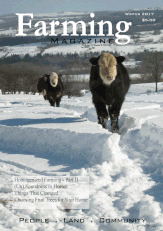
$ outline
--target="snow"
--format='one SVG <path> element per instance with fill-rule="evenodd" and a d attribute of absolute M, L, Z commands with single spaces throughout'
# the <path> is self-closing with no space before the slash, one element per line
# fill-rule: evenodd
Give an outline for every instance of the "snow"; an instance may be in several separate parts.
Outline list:
<path fill-rule="evenodd" d="M 130 74 L 130 79 L 140 79 L 141 78 L 141 74 Z"/>
<path fill-rule="evenodd" d="M 57 17 L 59 17 L 70 16 L 68 15 L 72 16 L 77 15 L 77 16 L 90 14 L 90 12 L 84 12 L 80 11 L 82 12 L 75 11 L 71 11 L 73 12 L 68 12 L 54 13 L 48 13 L 44 14 L 46 13 L 40 14 L 35 14 L 35 16 L 40 17 L 55 17 L 53 16 Z"/>
<path fill-rule="evenodd" d="M 7 46 L 5 47 L 7 51 L 7 55 L 6 55 L 7 57 L 12 55 L 16 55 L 25 56 L 25 54 L 31 54 L 29 55 L 34 56 L 38 54 L 39 53 L 40 53 L 39 47 L 44 45 L 41 43 L 32 43 L 30 44 L 25 44 L 13 46 Z"/>
<path fill-rule="evenodd" d="M 18 32 L 17 31 L 16 29 L 9 28 L 11 29 L 6 30 L 2 30 L 0 31 L 0 35 L 7 35 L 10 36 L 8 35 L 12 36 L 16 36 L 14 35 Z M 2 23 L 1 21 L 0 23 Z"/>
<path fill-rule="evenodd" d="M 126 55 L 129 53 L 139 52 L 143 52 L 144 50 L 157 51 L 163 51 L 163 48 L 162 43 L 155 44 L 151 43 L 147 44 L 140 44 L 136 45 L 134 44 L 130 44 L 130 43 L 124 46 L 122 45 L 112 45 L 108 43 L 109 44 L 105 44 L 105 46 L 101 44 L 93 44 L 95 45 L 91 48 L 88 48 L 84 47 L 80 44 L 76 44 L 72 45 L 71 44 L 55 46 L 50 48 L 45 49 L 45 50 L 42 55 L 47 54 L 55 54 L 60 53 L 64 54 L 71 53 L 76 53 L 80 54 L 85 53 L 90 53 L 90 51 L 95 52 L 99 52 L 106 51 L 111 52 L 111 53 L 116 51 L 122 55 Z"/>
<path fill-rule="evenodd" d="M 135 39 L 131 39 L 127 45 L 121 45 L 110 43 L 108 41 L 108 37 L 97 37 L 91 38 L 91 40 L 88 44 L 89 35 L 87 39 L 83 39 L 84 44 L 79 44 L 78 39 L 75 40 L 76 43 L 70 44 L 70 39 L 66 39 L 67 45 L 61 38 L 58 43 L 59 46 L 53 46 L 54 44 L 50 42 L 50 37 L 49 42 L 43 43 L 25 44 L 21 45 L 11 46 L 0 47 L 1 51 L 0 52 L 0 58 L 6 56 L 10 56 L 14 54 L 23 56 L 28 53 L 32 56 L 37 55 L 35 54 L 41 53 L 42 55 L 47 54 L 54 54 L 60 53 L 65 54 L 70 53 L 74 54 L 75 53 L 81 54 L 93 52 L 98 52 L 107 51 L 112 53 L 117 52 L 121 55 L 126 55 L 129 53 L 140 52 L 144 52 L 145 50 L 154 51 L 163 51 L 162 40 L 163 35 L 163 30 L 160 30 L 161 34 L 159 35 L 153 35 L 153 31 L 140 32 L 139 34 L 140 38 L 138 43 L 135 43 Z M 0 31 L 0 34 L 14 34 L 15 30 L 11 29 L 7 31 Z M 135 65 L 135 61 L 126 62 L 127 66 L 134 67 Z M 64 29 L 60 28 L 56 28 L 56 33 L 61 35 Z M 68 27 L 68 33 L 72 33 L 72 27 L 70 24 Z M 33 34 L 29 34 L 29 29 L 23 29 L 28 35 L 32 36 Z M 100 39 L 105 40 L 105 43 L 99 43 Z M 47 31 L 50 35 L 50 28 L 47 28 Z M 43 52 L 39 49 L 40 46 L 44 49 Z M 81 24 L 77 29 L 81 30 Z M 47 49 L 47 45 L 51 45 L 51 47 Z M 54 38 L 54 40 L 58 37 Z M 53 14 L 56 15 L 58 14 Z M 96 43 L 95 41 L 96 38 Z"/>
<path fill-rule="evenodd" d="M 50 107 L 49 103 L 43 99 L 42 95 L 27 95 L 23 94 L 7 95 L 0 95 L 0 174 L 0 230 L 34 230 L 47 231 L 56 230 L 73 230 L 106 231 L 110 230 L 115 231 L 130 231 L 134 230 L 143 231 L 162 231 L 163 223 L 163 198 L 162 194 L 163 186 L 163 158 L 162 153 L 163 145 L 162 141 L 163 133 L 163 83 L 158 84 L 159 93 L 155 93 L 155 83 L 141 84 L 132 85 L 126 97 L 125 103 L 123 104 L 119 121 L 120 129 L 120 134 L 112 134 L 110 131 L 110 120 L 108 120 L 108 131 L 102 128 L 97 122 L 97 116 L 92 101 L 90 92 L 86 93 L 84 97 L 73 97 L 70 99 L 65 96 L 63 97 L 60 108 Z M 74 176 L 89 177 L 89 209 L 80 209 L 76 210 L 72 209 L 66 211 L 60 207 L 56 207 L 56 209 L 19 209 L 13 209 L 12 184 L 12 177 L 33 176 L 37 177 L 48 176 L 60 176 Z M 36 222 L 32 223 L 19 222 L 19 218 L 32 219 L 50 219 L 49 223 Z M 84 223 L 77 223 L 67 222 L 72 219 L 84 219 Z M 127 219 L 137 219 L 134 223 L 128 222 Z M 64 222 L 64 218 L 68 221 Z"/>

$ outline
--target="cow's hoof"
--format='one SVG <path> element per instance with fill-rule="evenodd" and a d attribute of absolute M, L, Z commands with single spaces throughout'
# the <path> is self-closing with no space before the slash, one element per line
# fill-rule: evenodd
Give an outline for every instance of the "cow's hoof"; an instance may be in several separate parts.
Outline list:
<path fill-rule="evenodd" d="M 113 133 L 118 133 L 119 135 L 119 129 L 115 128 L 117 129 L 113 129 L 111 130 L 112 132 Z"/>
<path fill-rule="evenodd" d="M 119 133 L 119 129 L 117 121 L 113 121 L 111 124 L 111 129 L 112 133 Z"/>
<path fill-rule="evenodd" d="M 103 128 L 108 129 L 107 126 L 108 117 L 102 118 L 101 116 L 100 120 L 100 124 L 101 124 Z"/>

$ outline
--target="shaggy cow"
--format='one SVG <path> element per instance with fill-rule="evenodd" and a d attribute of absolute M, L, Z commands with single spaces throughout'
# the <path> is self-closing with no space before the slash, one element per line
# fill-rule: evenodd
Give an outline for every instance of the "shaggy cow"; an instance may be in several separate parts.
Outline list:
<path fill-rule="evenodd" d="M 130 85 L 130 81 L 128 73 L 122 62 L 126 59 L 122 56 L 116 57 L 109 53 L 103 53 L 98 57 L 94 57 L 90 59 L 90 63 L 92 64 L 90 78 L 90 90 L 92 94 L 92 99 L 95 106 L 98 118 L 98 123 L 102 125 L 107 130 L 108 111 L 110 116 L 111 122 L 111 131 L 115 133 L 119 133 L 118 120 L 120 110 L 126 94 L 128 90 Z M 107 112 L 106 105 L 108 105 L 108 110 Z"/>
<path fill-rule="evenodd" d="M 49 75 L 47 75 L 47 74 L 40 78 L 39 79 L 37 86 L 38 92 L 42 94 L 44 97 L 44 99 L 49 101 L 51 106 L 55 106 L 55 102 L 56 104 L 56 106 L 59 107 L 61 99 L 63 95 L 63 89 L 64 89 L 62 81 L 60 77 L 63 75 L 61 74 L 58 75 L 54 72 L 53 72 Z"/>

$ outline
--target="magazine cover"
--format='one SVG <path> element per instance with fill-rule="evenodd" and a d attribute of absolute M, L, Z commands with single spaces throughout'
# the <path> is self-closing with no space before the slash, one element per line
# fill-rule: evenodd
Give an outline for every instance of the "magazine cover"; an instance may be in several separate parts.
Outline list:
<path fill-rule="evenodd" d="M 8 1 L 2 0 L 0 12 L 0 231 L 52 231 L 56 230 L 73 231 L 163 231 L 163 141 L 163 19 L 163 7 L 161 1 L 133 1 L 94 0 L 86 1 L 62 0 Z"/>

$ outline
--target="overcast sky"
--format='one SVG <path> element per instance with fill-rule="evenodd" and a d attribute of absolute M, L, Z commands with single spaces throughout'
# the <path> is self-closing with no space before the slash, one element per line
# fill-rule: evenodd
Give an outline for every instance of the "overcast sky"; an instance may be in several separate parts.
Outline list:
<path fill-rule="evenodd" d="M 0 0 L 0 15 L 11 13 L 49 13 L 67 11 L 87 11 L 91 12 L 100 11 L 107 10 L 105 11 L 114 10 L 114 11 L 133 9 L 139 9 L 153 7 L 163 7 L 163 0 L 138 0 L 134 1 L 130 0 Z"/>

